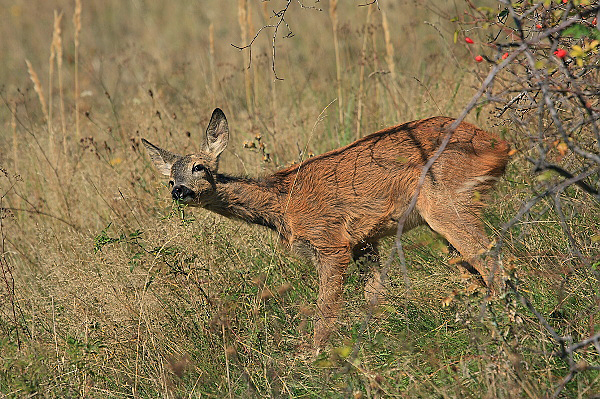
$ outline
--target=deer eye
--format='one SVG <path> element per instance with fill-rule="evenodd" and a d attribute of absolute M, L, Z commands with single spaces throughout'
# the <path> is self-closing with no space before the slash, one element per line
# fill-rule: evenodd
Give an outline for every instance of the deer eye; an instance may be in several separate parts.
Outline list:
<path fill-rule="evenodd" d="M 193 173 L 201 171 L 206 169 L 205 166 L 200 164 L 197 164 L 193 166 L 192 171 Z"/>

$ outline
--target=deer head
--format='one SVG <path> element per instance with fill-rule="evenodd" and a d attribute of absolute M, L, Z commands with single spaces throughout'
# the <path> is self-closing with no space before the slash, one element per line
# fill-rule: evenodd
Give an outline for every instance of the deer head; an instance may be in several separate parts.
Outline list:
<path fill-rule="evenodd" d="M 199 153 L 182 156 L 172 153 L 156 146 L 144 139 L 142 140 L 153 162 L 160 173 L 169 177 L 169 184 L 172 189 L 172 195 L 173 199 L 192 206 L 205 206 L 214 197 L 216 188 L 215 177 L 218 167 L 219 156 L 227 145 L 229 138 L 229 130 L 226 118 L 222 110 L 216 107 L 206 130 L 206 141 L 203 150 Z"/>

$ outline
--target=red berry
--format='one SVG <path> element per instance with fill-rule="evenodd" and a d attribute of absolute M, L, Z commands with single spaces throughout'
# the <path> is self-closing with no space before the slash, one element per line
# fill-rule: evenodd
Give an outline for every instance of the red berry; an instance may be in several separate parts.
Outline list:
<path fill-rule="evenodd" d="M 562 49 L 557 49 L 554 53 L 555 56 L 562 59 L 563 58 L 567 55 L 567 54 L 566 50 Z"/>
<path fill-rule="evenodd" d="M 478 62 L 478 63 L 483 61 L 483 57 L 480 55 L 478 55 L 475 57 L 475 61 Z"/>
<path fill-rule="evenodd" d="M 509 53 L 507 52 L 502 55 L 502 59 L 506 59 L 509 55 Z"/>
<path fill-rule="evenodd" d="M 465 39 L 466 43 L 471 44 L 475 43 L 474 42 L 471 38 L 467 37 Z"/>
<path fill-rule="evenodd" d="M 593 24 L 595 26 L 597 23 L 597 18 L 595 17 L 592 22 L 592 26 Z"/>
<path fill-rule="evenodd" d="M 542 25 L 541 24 L 537 24 L 536 27 L 539 31 L 540 30 L 542 29 Z"/>

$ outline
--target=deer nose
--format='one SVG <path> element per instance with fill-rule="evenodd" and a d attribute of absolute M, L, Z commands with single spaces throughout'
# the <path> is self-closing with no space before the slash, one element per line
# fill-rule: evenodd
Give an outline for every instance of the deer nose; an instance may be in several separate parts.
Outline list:
<path fill-rule="evenodd" d="M 181 185 L 178 185 L 173 188 L 172 192 L 172 196 L 173 200 L 182 200 L 186 198 L 187 197 L 193 197 L 194 194 L 192 190 L 191 190 L 185 186 Z"/>

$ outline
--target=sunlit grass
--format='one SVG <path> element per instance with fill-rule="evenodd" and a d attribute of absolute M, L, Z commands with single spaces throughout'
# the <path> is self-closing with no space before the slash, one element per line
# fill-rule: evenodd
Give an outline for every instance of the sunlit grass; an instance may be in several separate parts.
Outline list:
<path fill-rule="evenodd" d="M 245 57 L 229 44 L 240 44 L 238 9 L 215 2 L 151 3 L 108 1 L 83 5 L 78 62 L 80 140 L 76 131 L 75 68 L 71 3 L 42 2 L 35 7 L 7 6 L 0 25 L 3 59 L 0 118 L 6 122 L 0 136 L 0 182 L 4 276 L 15 277 L 14 299 L 9 288 L 0 288 L 0 392 L 10 397 L 42 396 L 47 397 L 273 397 L 541 397 L 565 375 L 566 365 L 549 354 L 557 349 L 532 315 L 509 294 L 482 306 L 482 294 L 468 292 L 469 281 L 452 265 L 444 243 L 424 228 L 408 233 L 403 242 L 407 249 L 409 291 L 399 266 L 391 270 L 389 303 L 370 318 L 354 265 L 345 286 L 346 305 L 331 347 L 317 357 L 310 346 L 317 279 L 313 266 L 287 253 L 270 232 L 197 209 L 176 209 L 169 200 L 168 190 L 139 145 L 141 136 L 179 153 L 190 153 L 202 147 L 202 133 L 215 106 L 225 109 L 232 131 L 232 143 L 220 165 L 226 172 L 257 175 L 353 141 L 356 137 L 361 64 L 364 70 L 360 136 L 400 122 L 441 114 L 457 115 L 478 84 L 460 46 L 452 44 L 448 21 L 423 6 L 400 2 L 385 4 L 391 43 L 386 43 L 379 12 L 374 9 L 368 26 L 366 8 L 339 2 L 338 13 L 341 86 L 335 85 L 337 73 L 329 10 L 300 9 L 296 2 L 288 22 L 295 36 L 277 39 L 277 82 L 273 79 L 270 32 L 260 36 L 252 50 L 252 75 L 245 73 Z M 527 295 L 561 333 L 582 339 L 597 330 L 597 283 L 574 265 L 558 222 L 542 203 L 535 216 L 512 229 L 505 249 Z M 491 235 L 512 216 L 534 181 L 517 155 L 491 201 L 485 218 Z M 63 67 L 66 137 L 61 132 L 57 81 L 48 82 L 48 61 L 54 8 L 63 8 Z M 570 192 L 572 223 L 576 238 L 598 234 L 599 210 Z M 49 84 L 54 86 L 54 123 L 50 128 L 24 61 L 29 59 L 47 96 Z M 599 390 L 598 373 L 590 372 L 568 387 L 567 396 L 588 395 Z M 255 27 L 265 24 L 273 4 L 249 2 Z M 242 146 L 260 135 L 272 162 L 263 162 L 264 153 Z M 487 129 L 495 123 L 484 112 L 469 119 Z M 214 63 L 210 58 L 209 24 L 214 26 Z M 347 363 L 348 349 L 361 342 L 356 358 Z M 598 252 L 597 243 L 582 248 L 590 256 Z M 590 351 L 583 353 L 588 362 L 599 361 Z M 385 241 L 381 254 L 389 253 L 392 241 Z M 341 122 L 337 97 L 343 95 Z M 391 61 L 395 67 L 395 80 L 388 71 Z M 441 302 L 452 294 L 448 307 Z"/>

